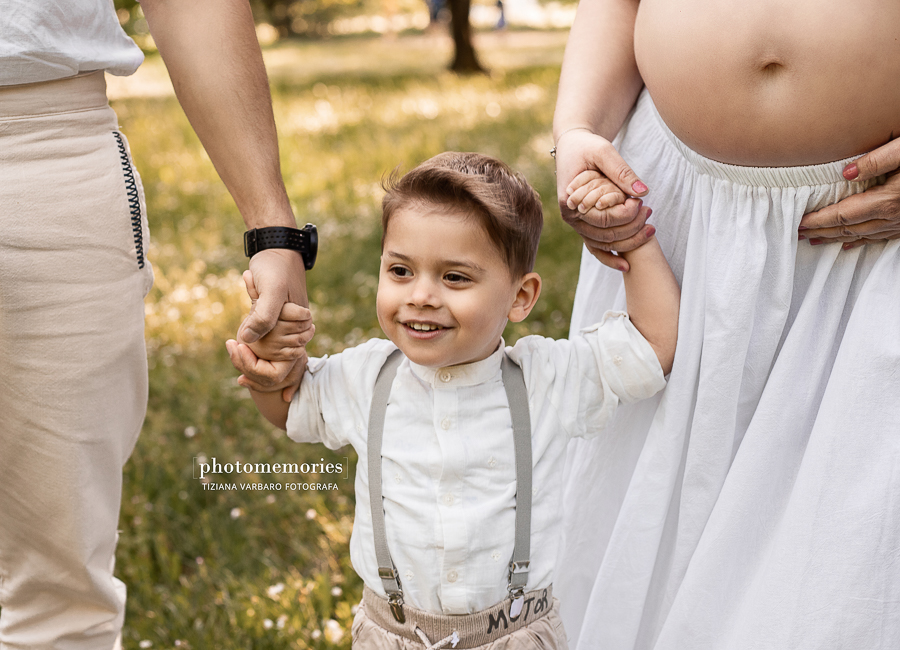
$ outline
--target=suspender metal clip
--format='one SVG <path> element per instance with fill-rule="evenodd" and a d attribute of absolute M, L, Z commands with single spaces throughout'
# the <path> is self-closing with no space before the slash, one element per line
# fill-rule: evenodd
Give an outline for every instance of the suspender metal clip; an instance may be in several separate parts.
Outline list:
<path fill-rule="evenodd" d="M 405 615 L 403 611 L 403 604 L 404 602 L 402 593 L 390 593 L 388 596 L 389 605 L 393 616 L 397 622 L 401 624 L 405 623 Z"/>

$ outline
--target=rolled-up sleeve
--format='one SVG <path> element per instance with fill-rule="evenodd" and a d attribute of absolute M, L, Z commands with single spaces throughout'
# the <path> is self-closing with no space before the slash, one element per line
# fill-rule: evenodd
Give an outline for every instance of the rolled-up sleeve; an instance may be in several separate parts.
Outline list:
<path fill-rule="evenodd" d="M 613 415 L 619 403 L 629 403 L 650 397 L 666 386 L 661 366 L 652 348 L 623 312 L 607 312 L 599 323 L 584 329 L 573 339 L 555 341 L 539 337 L 524 337 L 510 351 L 511 357 L 522 366 L 533 402 L 549 402 L 568 437 L 590 437 L 601 432 Z"/>
<path fill-rule="evenodd" d="M 366 435 L 366 424 L 375 379 L 386 358 L 395 347 L 391 342 L 380 339 L 373 339 L 361 345 L 329 357 L 310 359 L 299 390 L 295 394 L 290 406 L 287 422 L 288 437 L 298 442 L 319 442 L 334 450 L 348 444 L 355 444 Z"/>

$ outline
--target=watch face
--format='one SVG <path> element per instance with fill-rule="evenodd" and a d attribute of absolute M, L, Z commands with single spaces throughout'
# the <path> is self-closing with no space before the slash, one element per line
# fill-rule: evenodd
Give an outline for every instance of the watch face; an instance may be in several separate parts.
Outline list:
<path fill-rule="evenodd" d="M 310 223 L 307 223 L 302 230 L 308 234 L 308 244 L 306 252 L 303 253 L 304 263 L 306 270 L 312 269 L 316 260 L 318 249 L 318 235 L 316 226 Z"/>

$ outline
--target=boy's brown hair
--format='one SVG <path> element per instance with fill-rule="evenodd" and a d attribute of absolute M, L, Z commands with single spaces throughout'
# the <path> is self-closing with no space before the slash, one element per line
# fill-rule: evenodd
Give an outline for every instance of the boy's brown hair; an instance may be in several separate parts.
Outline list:
<path fill-rule="evenodd" d="M 382 247 L 390 218 L 399 209 L 416 203 L 461 210 L 472 214 L 483 227 L 492 241 L 502 253 L 513 277 L 524 275 L 533 269 L 543 222 L 542 207 L 539 196 L 520 173 L 515 172 L 502 162 L 484 154 L 474 153 L 444 152 L 422 163 L 400 178 L 396 169 L 384 183 L 385 195 L 382 202 Z"/>

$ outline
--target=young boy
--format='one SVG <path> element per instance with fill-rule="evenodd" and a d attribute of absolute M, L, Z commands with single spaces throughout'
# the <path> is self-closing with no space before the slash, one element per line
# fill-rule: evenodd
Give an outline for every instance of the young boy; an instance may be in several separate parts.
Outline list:
<path fill-rule="evenodd" d="M 562 468 L 569 437 L 599 435 L 619 403 L 647 398 L 660 390 L 673 362 L 680 291 L 655 238 L 626 256 L 632 268 L 625 276 L 629 314 L 611 313 L 571 341 L 529 336 L 506 348 L 501 335 L 507 323 L 525 320 L 540 295 L 541 278 L 532 270 L 542 226 L 542 207 L 536 191 L 501 162 L 481 154 L 444 152 L 390 183 L 383 204 L 383 243 L 377 302 L 378 320 L 389 340 L 375 339 L 330 357 L 313 359 L 290 405 L 278 393 L 251 393 L 262 414 L 299 442 L 321 442 L 334 449 L 350 443 L 359 454 L 356 482 L 356 517 L 351 543 L 351 560 L 367 586 L 353 628 L 354 647 L 401 648 L 444 647 L 533 647 L 536 637 L 548 648 L 567 647 L 551 585 L 560 534 Z M 258 356 L 283 347 L 277 331 L 257 344 Z M 232 356 L 243 353 L 235 342 L 227 343 Z"/>

